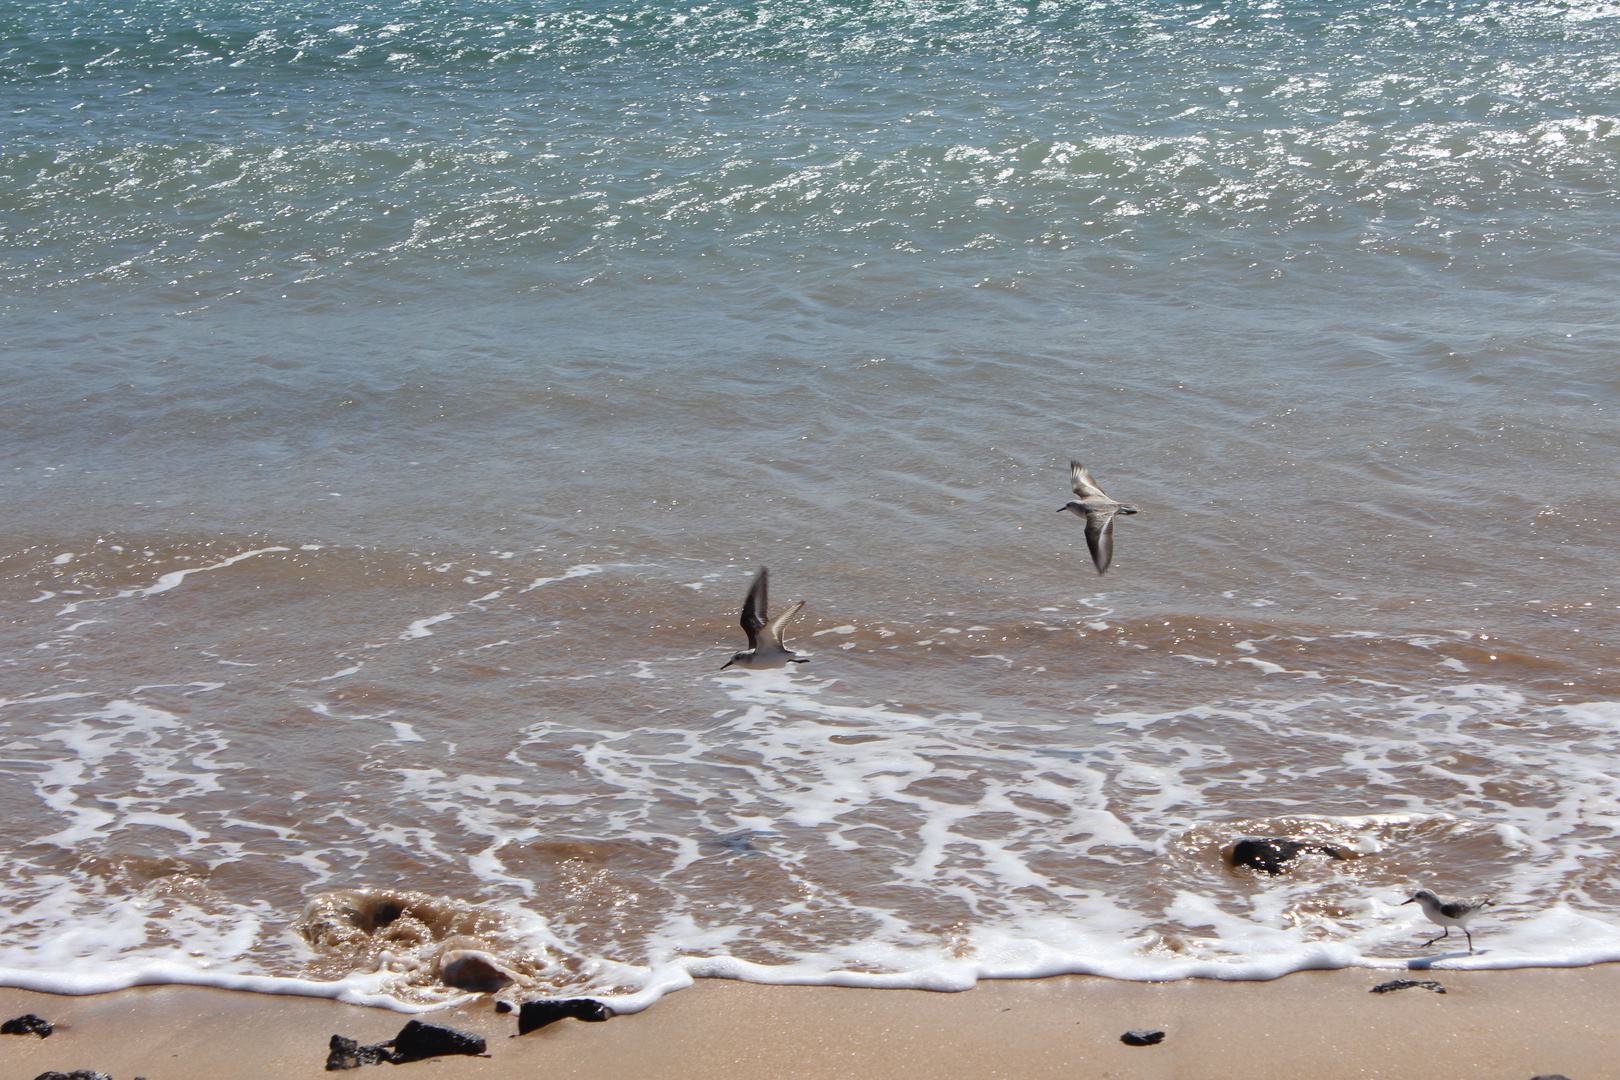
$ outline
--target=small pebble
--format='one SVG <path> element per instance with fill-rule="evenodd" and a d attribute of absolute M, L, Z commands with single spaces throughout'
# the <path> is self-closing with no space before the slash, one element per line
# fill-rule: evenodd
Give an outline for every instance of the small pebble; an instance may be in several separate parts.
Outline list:
<path fill-rule="evenodd" d="M 1134 1046 L 1143 1046 L 1154 1045 L 1162 1041 L 1166 1035 L 1163 1031 L 1143 1030 L 1133 1030 L 1125 1033 L 1121 1036 L 1121 1041 L 1127 1045 Z"/>

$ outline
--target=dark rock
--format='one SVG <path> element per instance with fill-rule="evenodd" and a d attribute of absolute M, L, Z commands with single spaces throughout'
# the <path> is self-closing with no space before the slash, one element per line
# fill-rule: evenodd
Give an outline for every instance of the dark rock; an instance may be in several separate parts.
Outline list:
<path fill-rule="evenodd" d="M 604 1004 L 591 999 L 565 999 L 561 1000 L 536 1000 L 522 1003 L 519 1015 L 519 1034 L 523 1035 L 563 1018 L 570 1017 L 589 1022 L 605 1021 L 615 1014 Z"/>
<path fill-rule="evenodd" d="M 26 1014 L 0 1023 L 0 1034 L 22 1035 L 33 1034 L 43 1038 L 47 1037 L 53 1032 L 53 1025 L 34 1014 Z"/>
<path fill-rule="evenodd" d="M 1331 845 L 1304 842 L 1283 838 L 1248 839 L 1239 840 L 1231 850 L 1229 857 L 1233 866 L 1247 866 L 1259 871 L 1274 875 L 1284 872 L 1284 864 L 1292 860 L 1303 852 L 1322 854 L 1337 859 L 1347 858 L 1344 851 Z"/>
<path fill-rule="evenodd" d="M 1559 1074 L 1542 1074 L 1530 1079 L 1532 1080 L 1569 1080 L 1569 1078 Z"/>
<path fill-rule="evenodd" d="M 333 1034 L 329 1044 L 329 1054 L 325 1068 L 330 1071 L 358 1068 L 366 1064 L 376 1064 L 392 1061 L 392 1054 L 386 1044 L 372 1045 L 359 1045 L 356 1040 Z"/>
<path fill-rule="evenodd" d="M 109 1074 L 91 1070 L 77 1070 L 70 1073 L 63 1073 L 55 1071 L 48 1071 L 37 1076 L 34 1080 L 113 1080 Z"/>
<path fill-rule="evenodd" d="M 510 1002 L 502 1000 L 497 1000 L 494 1005 L 495 1011 L 498 1013 L 505 1014 L 513 1011 L 513 1006 Z"/>
<path fill-rule="evenodd" d="M 1440 994 L 1446 993 L 1445 987 L 1439 982 L 1432 980 L 1421 980 L 1397 979 L 1383 983 L 1371 988 L 1370 992 L 1380 994 L 1412 988 L 1424 988 Z"/>
<path fill-rule="evenodd" d="M 1121 1041 L 1127 1045 L 1134 1046 L 1146 1046 L 1158 1044 L 1166 1037 L 1164 1031 L 1142 1030 L 1133 1030 L 1125 1033 L 1121 1036 Z"/>
<path fill-rule="evenodd" d="M 484 1038 L 451 1028 L 425 1024 L 413 1019 L 405 1025 L 393 1040 L 393 1052 L 391 1060 L 395 1063 L 403 1063 L 433 1057 L 451 1055 L 479 1055 L 485 1053 L 486 1046 Z"/>
<path fill-rule="evenodd" d="M 484 1038 L 451 1028 L 426 1024 L 413 1019 L 403 1027 L 393 1040 L 375 1045 L 361 1045 L 355 1040 L 334 1034 L 331 1038 L 326 1070 L 332 1071 L 357 1068 L 361 1065 L 387 1063 L 399 1064 L 447 1055 L 482 1055 L 487 1050 Z"/>

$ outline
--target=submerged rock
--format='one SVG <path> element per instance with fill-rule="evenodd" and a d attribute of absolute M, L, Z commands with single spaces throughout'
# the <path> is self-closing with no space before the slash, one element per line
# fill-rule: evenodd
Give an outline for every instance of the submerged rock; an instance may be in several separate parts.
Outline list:
<path fill-rule="evenodd" d="M 1423 988 L 1442 994 L 1447 992 L 1444 986 L 1436 980 L 1422 980 L 1396 979 L 1372 987 L 1369 992 L 1380 994 L 1412 988 Z"/>
<path fill-rule="evenodd" d="M 589 1022 L 605 1021 L 614 1015 L 611 1009 L 603 1003 L 592 999 L 563 999 L 559 1000 L 537 1000 L 525 1002 L 521 1005 L 519 1016 L 519 1034 L 523 1035 L 560 1019 L 567 1017 Z"/>
<path fill-rule="evenodd" d="M 29 1013 L 0 1023 L 0 1034 L 24 1035 L 33 1034 L 43 1038 L 48 1037 L 55 1028 L 52 1024 L 34 1014 Z"/>
<path fill-rule="evenodd" d="M 1145 1046 L 1159 1044 L 1165 1037 L 1164 1031 L 1150 1030 L 1132 1030 L 1126 1032 L 1120 1037 L 1122 1042 L 1131 1046 Z"/>
<path fill-rule="evenodd" d="M 1284 864 L 1292 860 L 1302 853 L 1319 853 L 1338 860 L 1348 857 L 1344 851 L 1331 845 L 1300 841 L 1284 838 L 1247 838 L 1237 842 L 1231 850 L 1229 857 L 1232 866 L 1246 866 L 1265 873 L 1275 875 L 1283 872 Z"/>
<path fill-rule="evenodd" d="M 479 993 L 494 993 L 518 981 L 519 976 L 489 953 L 477 950 L 452 950 L 441 954 L 438 960 L 439 980 L 447 986 Z"/>

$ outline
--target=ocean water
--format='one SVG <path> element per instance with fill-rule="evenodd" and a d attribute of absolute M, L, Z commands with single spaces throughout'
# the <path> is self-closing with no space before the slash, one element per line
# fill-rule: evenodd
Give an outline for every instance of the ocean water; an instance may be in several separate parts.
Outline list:
<path fill-rule="evenodd" d="M 1620 959 L 1619 377 L 1620 5 L 1594 2 L 900 2 L 608 2 L 0 2 L 0 760 L 0 984 L 82 993 L 162 981 L 317 994 L 411 1010 L 455 1000 L 438 960 L 461 947 L 493 952 L 518 980 L 510 994 L 593 994 L 635 1010 L 699 977 L 959 990 L 981 979 L 1089 972 L 1122 979 L 1269 978 L 1302 968 L 1575 965 Z M 743 641 L 736 612 L 761 564 L 776 602 L 808 601 L 789 638 L 812 660 L 782 671 L 718 670 Z M 1117 521 L 1115 566 L 1099 578 L 1066 502 L 1071 457 L 1141 514 Z M 1407 898 L 1416 886 L 1497 899 L 1473 924 L 1475 953 L 1437 944 Z M 1242 836 L 1315 837 L 1348 857 L 1307 856 L 1276 878 L 1229 866 L 1223 853 Z"/>

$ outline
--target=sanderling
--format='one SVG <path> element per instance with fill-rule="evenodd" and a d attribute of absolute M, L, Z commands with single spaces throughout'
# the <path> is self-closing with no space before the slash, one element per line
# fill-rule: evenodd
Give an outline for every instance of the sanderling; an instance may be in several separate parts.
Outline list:
<path fill-rule="evenodd" d="M 1113 548 L 1113 519 L 1116 514 L 1135 514 L 1140 511 L 1136 506 L 1117 502 L 1108 497 L 1096 484 L 1086 467 L 1077 461 L 1071 461 L 1071 478 L 1073 491 L 1079 498 L 1068 503 L 1057 512 L 1069 511 L 1086 520 L 1085 537 L 1099 574 L 1105 573 L 1111 563 Z"/>
<path fill-rule="evenodd" d="M 801 658 L 783 644 L 782 633 L 785 626 L 804 605 L 804 601 L 793 601 L 783 613 L 768 621 L 768 568 L 762 567 L 754 579 L 748 592 L 741 613 L 741 625 L 748 637 L 750 649 L 735 654 L 720 670 L 735 664 L 750 668 L 766 668 L 781 667 L 787 664 L 808 662 L 807 658 Z"/>
<path fill-rule="evenodd" d="M 1482 909 L 1493 902 L 1490 898 L 1446 900 L 1427 889 L 1420 889 L 1400 906 L 1415 902 L 1419 903 L 1426 917 L 1433 923 L 1445 928 L 1443 934 L 1424 942 L 1422 948 L 1448 936 L 1451 926 L 1457 926 L 1463 929 L 1468 942 L 1470 955 L 1473 951 L 1470 933 L 1466 924 Z"/>

